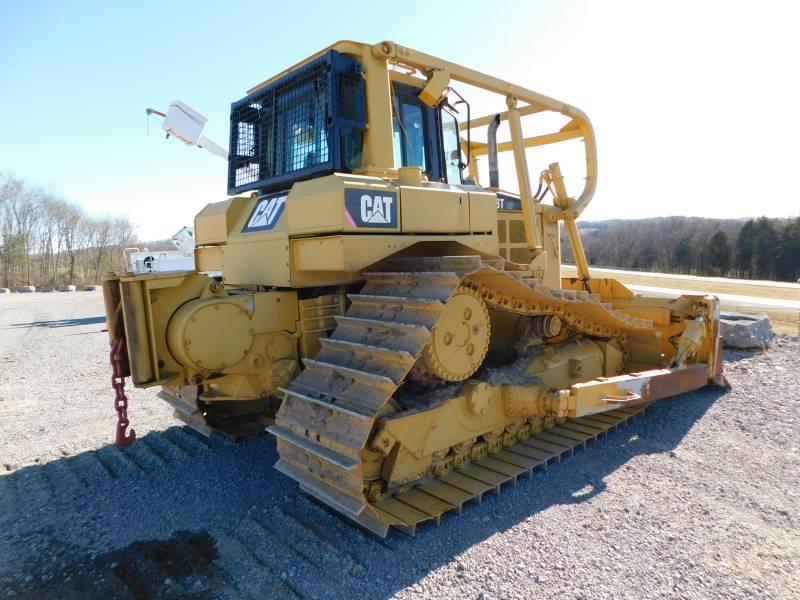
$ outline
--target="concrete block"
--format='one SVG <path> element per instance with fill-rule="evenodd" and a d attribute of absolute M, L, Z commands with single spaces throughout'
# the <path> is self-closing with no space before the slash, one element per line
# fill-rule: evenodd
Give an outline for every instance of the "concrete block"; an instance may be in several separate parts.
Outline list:
<path fill-rule="evenodd" d="M 725 348 L 736 349 L 743 349 L 766 348 L 773 334 L 769 318 L 764 314 L 720 313 L 720 334 Z"/>
<path fill-rule="evenodd" d="M 72 285 L 63 285 L 59 287 L 59 292 L 75 292 L 76 290 L 76 286 Z"/>

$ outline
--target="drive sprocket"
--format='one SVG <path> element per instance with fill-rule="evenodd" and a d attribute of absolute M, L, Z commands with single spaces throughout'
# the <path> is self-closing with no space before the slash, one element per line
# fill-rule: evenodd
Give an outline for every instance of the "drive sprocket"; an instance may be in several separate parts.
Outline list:
<path fill-rule="evenodd" d="M 423 351 L 420 361 L 425 372 L 432 374 L 442 380 L 452 382 L 463 381 L 479 369 L 488 351 L 491 334 L 491 324 L 488 309 L 482 298 L 473 290 L 465 286 L 459 286 L 455 293 L 448 299 L 442 312 L 431 331 L 431 337 Z"/>

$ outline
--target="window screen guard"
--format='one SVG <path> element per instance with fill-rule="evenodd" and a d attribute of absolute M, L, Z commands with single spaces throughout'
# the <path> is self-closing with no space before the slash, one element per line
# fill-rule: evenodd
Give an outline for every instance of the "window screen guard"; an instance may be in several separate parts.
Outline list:
<path fill-rule="evenodd" d="M 365 123 L 364 92 L 360 66 L 358 62 L 332 50 L 307 64 L 231 105 L 230 153 L 228 169 L 228 194 L 236 194 L 252 190 L 268 191 L 287 186 L 292 182 L 337 171 L 351 171 L 360 161 L 362 135 Z"/>

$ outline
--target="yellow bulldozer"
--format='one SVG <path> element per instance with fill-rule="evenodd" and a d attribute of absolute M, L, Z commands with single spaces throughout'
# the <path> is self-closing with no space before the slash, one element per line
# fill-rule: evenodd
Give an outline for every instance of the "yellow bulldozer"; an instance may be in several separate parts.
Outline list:
<path fill-rule="evenodd" d="M 239 436 L 269 432 L 277 438 L 277 469 L 297 481 L 304 491 L 381 537 L 393 526 L 407 532 L 544 465 L 627 420 L 655 400 L 711 384 L 724 385 L 718 327 L 719 303 L 712 295 L 688 295 L 673 299 L 639 297 L 615 280 L 591 278 L 576 222 L 596 190 L 596 142 L 589 119 L 577 108 L 513 84 L 391 42 L 372 45 L 342 40 L 251 89 L 231 110 L 227 200 L 207 205 L 195 218 L 195 272 L 109 274 L 103 282 L 119 415 L 118 444 L 130 443 L 123 384 L 128 375 L 137 387 L 161 386 L 160 396 L 175 407 L 177 416 L 201 432 Z M 568 194 L 558 162 L 548 164 L 532 179 L 528 149 L 581 140 L 585 159 L 584 187 L 576 197 Z M 560 227 L 563 223 L 577 268 L 577 277 L 561 277 Z M 486 116 L 471 115 L 469 90 L 494 103 Z M 499 189 L 500 165 L 514 166 L 516 192 Z M 542 134 L 541 123 L 560 125 Z M 538 134 L 527 134 L 539 118 Z"/>

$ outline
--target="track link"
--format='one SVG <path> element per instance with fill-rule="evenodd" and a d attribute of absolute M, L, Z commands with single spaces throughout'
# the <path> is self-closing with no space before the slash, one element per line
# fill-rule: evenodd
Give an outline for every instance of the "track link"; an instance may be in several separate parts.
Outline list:
<path fill-rule="evenodd" d="M 521 315 L 558 315 L 573 332 L 624 339 L 628 334 L 656 337 L 651 322 L 621 314 L 599 300 L 598 295 L 549 288 L 501 258 L 485 259 L 475 256 L 396 260 L 383 263 L 381 271 L 363 273 L 366 283 L 358 294 L 350 294 L 351 305 L 344 316 L 337 317 L 337 326 L 314 359 L 304 359 L 305 369 L 283 390 L 284 398 L 275 424 L 267 429 L 278 438 L 278 470 L 298 481 L 302 489 L 374 532 L 385 536 L 390 525 L 412 533 L 419 522 L 437 521 L 446 511 L 459 510 L 463 504 L 553 460 L 630 416 L 625 410 L 607 418 L 610 427 L 602 427 L 603 418 L 561 425 L 558 432 L 550 431 L 468 464 L 440 479 L 426 482 L 396 496 L 370 504 L 366 494 L 367 484 L 380 476 L 379 463 L 367 445 L 379 419 L 403 409 L 393 396 L 417 363 L 431 337 L 431 331 L 450 296 L 464 286 L 490 306 Z"/>
<path fill-rule="evenodd" d="M 531 476 L 535 470 L 546 470 L 550 464 L 559 463 L 563 457 L 571 456 L 574 452 L 644 413 L 646 405 L 603 413 L 604 419 L 599 419 L 594 416 L 568 420 L 539 434 L 518 442 L 509 448 L 504 448 L 481 459 L 454 470 L 443 478 L 437 478 L 417 486 L 406 492 L 373 504 L 371 509 L 378 511 L 384 523 L 389 527 L 395 527 L 410 535 L 414 535 L 418 525 L 433 521 L 437 526 L 444 514 L 454 511 L 460 514 L 464 504 L 472 500 L 480 503 L 483 495 L 490 492 L 499 493 L 504 484 L 516 485 L 517 478 L 523 475 Z"/>

